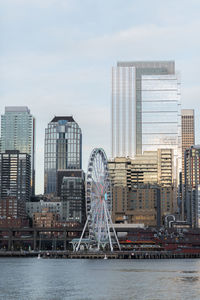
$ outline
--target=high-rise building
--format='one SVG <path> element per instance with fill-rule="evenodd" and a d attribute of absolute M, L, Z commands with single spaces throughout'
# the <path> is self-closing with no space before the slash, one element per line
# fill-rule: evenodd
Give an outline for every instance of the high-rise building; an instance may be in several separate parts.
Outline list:
<path fill-rule="evenodd" d="M 17 150 L 21 153 L 26 153 L 30 155 L 31 159 L 31 194 L 34 195 L 35 191 L 35 120 L 33 116 L 32 116 L 28 107 L 22 106 L 9 106 L 5 108 L 5 114 L 1 116 L 1 135 L 0 152 L 3 153 L 7 150 Z"/>
<path fill-rule="evenodd" d="M 195 197 L 196 199 L 196 227 L 200 228 L 200 185 L 198 185 L 196 189 Z"/>
<path fill-rule="evenodd" d="M 195 133 L 194 114 L 194 110 L 192 109 L 182 109 L 181 112 L 181 120 L 182 138 L 182 181 L 185 182 L 184 171 L 184 154 L 186 149 L 192 147 L 190 146 L 195 145 Z"/>
<path fill-rule="evenodd" d="M 173 149 L 174 153 L 174 178 L 181 170 L 181 122 L 180 99 L 180 81 L 179 76 L 175 71 L 175 65 L 173 61 L 150 61 L 145 62 L 118 62 L 117 67 L 113 67 L 112 72 L 112 157 L 134 157 L 135 154 L 141 154 L 145 151 L 155 151 L 159 148 L 164 148 Z"/>
<path fill-rule="evenodd" d="M 85 191 L 84 176 L 84 172 L 81 170 L 76 170 L 72 171 L 68 171 L 67 177 L 63 177 L 61 188 L 61 192 L 62 212 L 62 221 L 73 222 L 77 222 L 81 223 L 85 222 Z"/>
<path fill-rule="evenodd" d="M 184 201 L 184 215 L 186 216 L 186 220 L 190 223 L 192 227 L 197 227 L 198 225 L 198 218 L 199 196 L 200 174 L 200 147 L 199 145 L 195 145 L 185 150 L 184 161 L 185 167 L 184 165 L 185 179 Z"/>
<path fill-rule="evenodd" d="M 25 217 L 25 208 L 26 202 L 30 201 L 31 189 L 30 184 L 31 170 L 30 155 L 26 153 L 21 153 L 17 150 L 6 150 L 5 153 L 0 153 L 0 216 L 5 218 L 10 217 L 14 218 L 21 217 Z"/>
<path fill-rule="evenodd" d="M 44 169 L 44 190 L 46 195 L 51 193 L 56 194 L 56 191 L 61 189 L 57 185 L 57 172 L 61 170 L 74 169 L 82 169 L 82 135 L 81 130 L 79 126 L 75 121 L 72 116 L 55 116 L 49 124 L 45 131 L 45 146 Z M 59 181 L 62 182 L 62 177 Z"/>

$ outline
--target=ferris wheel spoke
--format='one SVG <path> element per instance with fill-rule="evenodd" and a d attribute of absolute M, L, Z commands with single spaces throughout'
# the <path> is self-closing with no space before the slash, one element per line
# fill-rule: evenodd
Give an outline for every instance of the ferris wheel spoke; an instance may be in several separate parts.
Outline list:
<path fill-rule="evenodd" d="M 98 178 L 96 170 L 96 157 L 95 157 L 93 165 L 93 175 L 97 182 Z"/>
<path fill-rule="evenodd" d="M 98 160 L 98 164 L 99 174 L 100 182 L 102 179 L 102 173 L 101 164 L 102 158 L 100 154 L 99 155 Z"/>
<path fill-rule="evenodd" d="M 92 176 L 97 182 L 98 180 L 98 175 L 96 171 L 96 155 L 94 158 L 93 165 L 93 169 Z"/>
<path fill-rule="evenodd" d="M 99 176 L 98 171 L 96 167 L 97 166 L 95 163 L 94 167 L 94 171 L 97 181 L 97 186 L 99 183 Z M 99 191 L 100 191 L 100 190 L 99 189 Z"/>
<path fill-rule="evenodd" d="M 104 170 L 103 165 L 104 164 L 102 159 L 100 162 L 100 167 L 102 174 Z"/>
<path fill-rule="evenodd" d="M 96 211 L 97 213 L 97 221 L 98 225 L 101 219 L 100 218 L 100 217 L 102 213 L 102 203 L 100 202 L 99 201 L 98 206 Z"/>
<path fill-rule="evenodd" d="M 102 174 L 101 164 L 102 160 L 102 158 L 100 154 L 99 156 L 99 167 L 98 165 L 99 169 L 99 173 Z"/>
<path fill-rule="evenodd" d="M 94 181 L 94 179 L 92 179 L 93 182 L 99 195 L 100 196 L 101 196 L 101 192 L 97 182 Z"/>
<path fill-rule="evenodd" d="M 99 165 L 100 163 L 100 156 L 98 153 L 96 167 L 96 171 L 98 175 L 98 182 L 100 182 L 101 176 Z"/>

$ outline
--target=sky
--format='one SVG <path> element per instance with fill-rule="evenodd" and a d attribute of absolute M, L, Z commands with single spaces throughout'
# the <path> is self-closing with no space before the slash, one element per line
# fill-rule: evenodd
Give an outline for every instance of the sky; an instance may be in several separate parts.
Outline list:
<path fill-rule="evenodd" d="M 200 40 L 199 36 L 200 20 L 200 0 L 131 0 L 0 0 L 0 114 L 4 113 L 5 106 L 25 105 L 29 107 L 36 120 L 36 193 L 43 193 L 44 155 L 44 132 L 47 125 L 55 115 L 72 115 L 81 128 L 83 136 L 83 168 L 86 172 L 90 153 L 94 147 L 103 147 L 110 157 L 111 135 L 111 67 L 116 65 L 117 61 L 154 60 L 174 60 L 176 64 L 176 69 L 181 75 L 181 94 L 182 108 L 195 108 L 196 122 L 196 144 L 200 143 L 199 125 L 200 117 Z"/>

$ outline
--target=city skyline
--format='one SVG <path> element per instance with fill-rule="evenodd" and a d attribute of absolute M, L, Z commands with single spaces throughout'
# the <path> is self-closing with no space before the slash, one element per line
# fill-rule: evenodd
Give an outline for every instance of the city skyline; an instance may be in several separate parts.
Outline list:
<path fill-rule="evenodd" d="M 27 105 L 36 119 L 36 193 L 43 193 L 43 187 L 44 129 L 49 120 L 55 115 L 73 115 L 82 129 L 83 133 L 83 169 L 86 170 L 90 152 L 95 147 L 102 146 L 110 158 L 111 141 L 110 126 L 111 78 L 111 68 L 117 61 L 142 60 L 164 60 L 173 59 L 176 63 L 176 69 L 181 72 L 182 89 L 182 108 L 195 108 L 196 122 L 198 125 L 200 112 L 198 106 L 198 101 L 200 90 L 198 85 L 199 71 L 198 64 L 199 60 L 198 56 L 200 45 L 197 38 L 199 21 L 197 12 L 200 6 L 196 1 L 182 1 L 180 6 L 177 0 L 170 6 L 164 6 L 165 13 L 163 17 L 163 5 L 156 1 L 149 2 L 142 1 L 136 5 L 129 2 L 125 6 L 119 1 L 111 1 L 106 4 L 106 11 L 104 4 L 99 2 L 92 4 L 88 0 L 84 4 L 80 1 L 66 2 L 61 0 L 55 1 L 27 1 L 21 0 L 17 2 L 12 0 L 1 3 L 2 25 L 1 36 L 2 46 L 0 51 L 1 79 L 1 88 L 0 92 L 1 102 L 0 113 L 3 114 L 5 106 Z M 199 144 L 199 135 L 197 131 L 196 143 Z M 148 14 L 147 16 L 144 11 L 144 3 Z M 156 12 L 152 9 L 156 6 Z"/>
<path fill-rule="evenodd" d="M 200 51 L 199 29 L 200 25 L 200 0 L 142 0 L 138 1 L 128 0 L 0 0 L 0 213 L 0 262 L 2 273 L 0 284 L 0 299 L 124 299 L 177 299 L 186 300 L 190 298 L 199 299 L 200 219 Z"/>

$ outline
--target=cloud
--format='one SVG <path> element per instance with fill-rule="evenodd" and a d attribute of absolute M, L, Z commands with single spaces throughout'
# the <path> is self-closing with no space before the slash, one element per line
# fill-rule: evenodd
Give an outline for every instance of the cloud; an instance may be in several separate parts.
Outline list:
<path fill-rule="evenodd" d="M 182 57 L 189 47 L 191 52 L 200 48 L 200 43 L 196 36 L 196 31 L 200 25 L 200 21 L 195 21 L 190 24 L 171 26 L 161 26 L 153 24 L 147 24 L 140 26 L 136 26 L 110 34 L 105 34 L 99 37 L 83 41 L 80 42 L 80 46 L 78 48 L 82 49 L 85 55 L 97 59 L 102 59 L 106 56 L 110 58 L 115 57 L 125 57 L 126 61 L 135 57 L 158 57 L 169 56 L 169 55 Z"/>
<path fill-rule="evenodd" d="M 119 60 L 175 60 L 177 69 L 181 72 L 182 83 L 182 98 L 183 106 L 187 108 L 195 108 L 199 116 L 198 106 L 200 93 L 199 84 L 200 72 L 199 63 L 200 42 L 198 38 L 200 23 L 198 14 L 200 6 L 196 0 L 186 1 L 170 0 L 164 5 L 162 1 L 154 0 L 150 1 L 142 0 L 137 5 L 131 1 L 124 2 L 120 0 L 101 1 L 59 0 L 0 0 L 0 14 L 1 20 L 0 41 L 2 46 L 0 50 L 0 110 L 3 114 L 5 105 L 28 105 L 36 119 L 37 138 L 36 169 L 37 192 L 42 191 L 43 181 L 43 170 L 44 130 L 48 123 L 54 115 L 72 114 L 82 129 L 83 133 L 83 156 L 84 168 L 86 169 L 90 151 L 95 147 L 99 146 L 104 147 L 109 157 L 110 147 L 110 105 L 111 83 L 111 68 Z"/>

